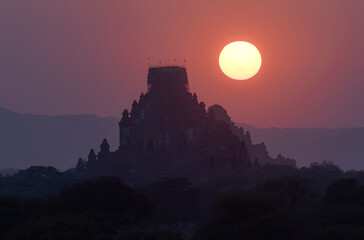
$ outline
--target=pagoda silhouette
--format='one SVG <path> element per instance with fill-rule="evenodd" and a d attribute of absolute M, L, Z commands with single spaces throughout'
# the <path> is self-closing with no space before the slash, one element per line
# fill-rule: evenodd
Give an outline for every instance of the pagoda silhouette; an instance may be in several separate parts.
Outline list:
<path fill-rule="evenodd" d="M 260 166 L 266 164 L 279 164 L 295 166 L 295 160 L 285 158 L 280 155 L 274 159 L 270 157 L 264 143 L 258 144 L 253 144 L 249 133 L 240 128 L 236 127 L 227 114 L 225 109 L 218 105 L 214 105 L 207 109 L 204 102 L 199 102 L 196 93 L 190 93 L 186 68 L 178 66 L 149 67 L 147 82 L 147 92 L 141 94 L 138 101 L 133 101 L 131 111 L 125 109 L 122 113 L 122 117 L 119 123 L 119 148 L 115 151 L 110 151 L 110 147 L 106 139 L 103 140 L 98 153 L 91 149 L 86 162 L 80 159 L 77 165 L 77 170 L 100 171 L 110 171 L 114 173 L 126 172 L 150 169 L 227 169 L 240 169 Z"/>

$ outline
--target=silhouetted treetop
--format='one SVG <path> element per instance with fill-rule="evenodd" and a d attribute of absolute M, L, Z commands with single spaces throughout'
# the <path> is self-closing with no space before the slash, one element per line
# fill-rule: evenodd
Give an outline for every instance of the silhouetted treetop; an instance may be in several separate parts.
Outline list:
<path fill-rule="evenodd" d="M 112 177 L 103 177 L 77 184 L 66 190 L 60 193 L 58 197 L 54 199 L 54 203 L 53 207 L 74 213 L 83 214 L 95 220 L 99 223 L 103 224 L 110 222 L 120 227 L 131 226 L 138 223 L 151 214 L 152 209 L 152 205 L 145 196 L 136 192 L 128 186 L 124 185 L 120 178 Z"/>
<path fill-rule="evenodd" d="M 364 187 L 359 185 L 358 184 L 357 180 L 354 178 L 348 178 L 344 179 L 340 179 L 335 181 L 329 186 L 328 185 L 327 191 L 325 196 L 325 200 L 330 203 L 342 205 L 345 204 L 351 205 L 352 204 L 358 204 L 364 206 Z"/>

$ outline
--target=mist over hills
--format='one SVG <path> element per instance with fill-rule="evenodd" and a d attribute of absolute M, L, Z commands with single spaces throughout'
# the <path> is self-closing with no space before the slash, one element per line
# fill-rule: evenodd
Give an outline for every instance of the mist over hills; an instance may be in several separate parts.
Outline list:
<path fill-rule="evenodd" d="M 113 150 L 118 147 L 118 119 L 113 117 L 99 117 L 95 115 L 74 115 L 52 116 L 23 114 L 0 108 L 0 169 L 13 168 L 25 168 L 33 165 L 54 166 L 62 170 L 74 167 L 79 157 L 86 158 L 91 147 L 98 151 L 102 138 L 107 138 Z M 362 146 L 364 142 L 364 128 L 323 129 L 317 128 L 310 129 L 298 128 L 291 128 L 283 129 L 273 128 L 261 129 L 245 124 L 237 124 L 250 132 L 254 143 L 264 142 L 273 158 L 280 153 L 287 157 L 294 158 L 299 166 L 307 165 L 315 161 L 330 160 L 344 169 L 364 169 L 364 150 Z"/>
<path fill-rule="evenodd" d="M 77 161 L 78 157 L 86 157 L 91 147 L 92 148 L 98 149 L 101 142 L 104 137 L 108 138 L 112 146 L 116 146 L 118 137 L 117 118 L 104 118 L 93 115 L 74 115 L 54 116 L 34 115 L 17 113 L 2 108 L 0 111 L 0 169 L 9 168 L 25 168 L 34 165 L 53 166 L 63 170 L 74 166 Z"/>
<path fill-rule="evenodd" d="M 364 127 L 352 128 L 340 128 L 336 129 L 316 128 L 261 128 L 257 128 L 250 125 L 242 124 L 238 124 L 236 125 L 241 126 L 246 130 L 251 132 L 252 139 L 254 143 L 265 142 L 269 152 L 273 157 L 278 154 L 282 154 L 295 159 L 298 167 L 309 165 L 312 162 L 320 162 L 324 160 L 332 161 L 343 169 L 348 170 L 354 169 L 359 170 L 364 169 L 364 150 L 363 146 L 364 140 Z"/>

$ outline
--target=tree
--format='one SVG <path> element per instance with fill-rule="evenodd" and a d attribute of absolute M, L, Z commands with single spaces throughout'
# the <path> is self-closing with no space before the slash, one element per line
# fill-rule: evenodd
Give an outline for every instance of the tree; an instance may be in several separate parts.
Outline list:
<path fill-rule="evenodd" d="M 27 200 L 14 197 L 0 197 L 0 239 L 3 239 L 6 233 L 10 233 L 16 226 L 22 224 L 30 219 L 34 219 L 46 214 L 46 201 L 40 200 Z"/>
<path fill-rule="evenodd" d="M 112 177 L 103 177 L 77 184 L 59 194 L 59 196 L 53 199 L 51 205 L 52 209 L 56 212 L 68 212 L 85 216 L 95 221 L 102 231 L 110 232 L 111 231 L 119 231 L 125 229 L 131 229 L 137 226 L 148 216 L 152 213 L 152 203 L 143 195 L 136 192 L 128 186 L 124 185 L 120 178 Z"/>
<path fill-rule="evenodd" d="M 340 179 L 333 182 L 327 189 L 326 196 L 325 194 L 325 199 L 328 203 L 340 205 L 347 205 L 358 204 L 362 206 L 364 206 L 364 187 L 359 185 L 358 184 L 356 179 L 354 178 L 348 178 L 344 179 Z"/>
<path fill-rule="evenodd" d="M 288 208 L 295 210 L 300 207 L 301 208 L 308 208 L 312 207 L 311 205 L 315 203 L 316 198 L 318 198 L 318 194 L 310 191 L 308 186 L 309 182 L 307 179 L 301 177 L 295 176 L 282 176 L 272 180 L 268 180 L 263 184 L 255 188 L 255 193 L 260 195 L 273 201 L 279 202 L 283 207 Z"/>
<path fill-rule="evenodd" d="M 288 239 L 287 236 L 291 236 L 292 234 L 288 224 L 287 217 L 279 212 L 279 206 L 275 203 L 263 197 L 247 197 L 236 195 L 230 195 L 219 200 L 215 206 L 213 213 L 209 220 L 205 223 L 201 225 L 194 235 L 194 240 L 203 240 L 207 239 L 212 240 L 221 240 L 262 239 Z"/>
<path fill-rule="evenodd" d="M 171 224 L 173 222 L 178 229 L 178 223 L 186 223 L 190 221 L 196 220 L 199 211 L 200 197 L 200 190 L 196 188 L 191 186 L 191 182 L 184 178 L 164 178 L 148 186 L 145 190 L 146 194 L 152 199 L 156 207 L 155 216 L 159 222 Z"/>
<path fill-rule="evenodd" d="M 93 221 L 81 216 L 73 215 L 69 215 L 67 216 L 59 216 L 53 217 L 45 216 L 35 219 L 31 219 L 15 227 L 4 239 L 7 240 L 31 240 L 35 239 L 40 240 L 61 240 L 59 239 L 71 240 L 75 239 L 80 240 L 98 240 L 100 235 L 96 230 L 97 229 L 96 225 Z"/>

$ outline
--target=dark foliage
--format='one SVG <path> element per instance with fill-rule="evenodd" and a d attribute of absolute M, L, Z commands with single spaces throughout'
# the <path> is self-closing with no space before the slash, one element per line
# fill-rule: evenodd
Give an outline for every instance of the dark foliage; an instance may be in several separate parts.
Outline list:
<path fill-rule="evenodd" d="M 13 197 L 0 197 L 0 239 L 15 226 L 29 218 L 34 219 L 46 214 L 47 211 L 46 202 L 41 200 L 25 200 Z"/>
<path fill-rule="evenodd" d="M 95 237 L 103 236 L 96 231 L 97 227 L 95 223 L 82 216 L 70 215 L 69 216 L 55 217 L 43 216 L 39 218 L 34 219 L 30 219 L 19 225 L 14 228 L 9 235 L 7 235 L 5 239 L 18 240 L 30 240 L 34 239 L 41 240 L 46 240 L 77 239 L 81 240 L 92 239 L 100 239 Z"/>
<path fill-rule="evenodd" d="M 354 178 L 347 178 L 345 179 L 340 179 L 333 182 L 328 188 L 326 193 L 325 200 L 330 203 L 340 205 L 350 205 L 357 204 L 361 206 L 364 206 L 364 188 L 363 186 L 359 186 L 357 180 Z"/>
<path fill-rule="evenodd" d="M 23 198 L 31 199 L 38 198 L 46 198 L 49 196 L 56 195 L 65 188 L 70 186 L 78 180 L 70 177 L 63 173 L 59 172 L 55 168 L 51 167 L 34 166 L 25 170 L 21 170 L 13 175 L 1 178 L 0 179 L 0 196 L 17 196 Z"/>
<path fill-rule="evenodd" d="M 119 178 L 113 177 L 103 177 L 77 184 L 63 191 L 59 195 L 46 200 L 25 200 L 7 197 L 0 198 L 0 234 L 7 239 L 101 239 L 112 239 L 122 232 L 140 228 L 143 220 L 152 213 L 152 205 L 146 197 L 123 184 Z"/>
<path fill-rule="evenodd" d="M 179 233 L 175 233 L 163 231 L 142 231 L 136 230 L 138 231 L 130 231 L 124 232 L 120 234 L 113 239 L 117 240 L 184 240 L 185 238 Z"/>
<path fill-rule="evenodd" d="M 189 222 L 194 221 L 198 218 L 200 202 L 200 198 L 201 190 L 197 188 L 193 187 L 191 182 L 184 178 L 164 178 L 146 187 L 144 191 L 150 198 L 153 202 L 156 207 L 154 214 L 154 223 L 165 223 L 171 225 L 173 222 L 174 227 L 178 228 L 178 223 L 185 223 Z"/>
<path fill-rule="evenodd" d="M 141 194 L 137 193 L 129 187 L 123 184 L 120 178 L 112 177 L 102 177 L 97 179 L 77 184 L 62 192 L 55 198 L 51 200 L 51 209 L 55 211 L 68 212 L 84 216 L 96 222 L 99 227 L 105 228 L 105 230 L 113 229 L 118 230 L 125 228 L 132 228 L 138 226 L 145 217 L 149 216 L 152 212 L 152 205 L 146 197 Z"/>
<path fill-rule="evenodd" d="M 322 196 L 308 188 L 308 181 L 295 177 L 285 177 L 265 182 L 262 186 L 258 186 L 250 194 L 230 196 L 220 199 L 215 206 L 213 213 L 209 220 L 201 225 L 194 235 L 194 239 L 199 240 L 207 239 L 212 240 L 259 239 L 278 239 L 319 240 L 344 239 L 351 240 L 364 239 L 364 195 L 363 187 L 358 185 L 355 179 L 338 179 L 328 186 L 326 194 Z"/>
<path fill-rule="evenodd" d="M 153 183 L 138 187 L 139 192 L 124 184 L 118 177 L 104 177 L 88 180 L 73 177 L 72 172 L 61 173 L 52 168 L 35 167 L 0 179 L 0 194 L 25 196 L 29 199 L 13 197 L 0 197 L 0 239 L 11 240 L 45 239 L 110 240 L 178 240 L 192 238 L 198 240 L 227 240 L 244 239 L 263 240 L 267 239 L 294 240 L 351 240 L 364 239 L 364 173 L 360 171 L 344 172 L 330 162 L 315 163 L 308 167 L 299 169 L 272 165 L 243 171 L 206 177 L 204 182 L 202 174 L 197 184 L 185 178 L 163 178 Z M 43 200 L 35 199 L 31 200 L 32 196 L 41 196 Z M 12 187 L 19 188 L 15 192 Z M 53 185 L 55 190 L 49 190 Z M 26 193 L 20 194 L 23 189 Z"/>

